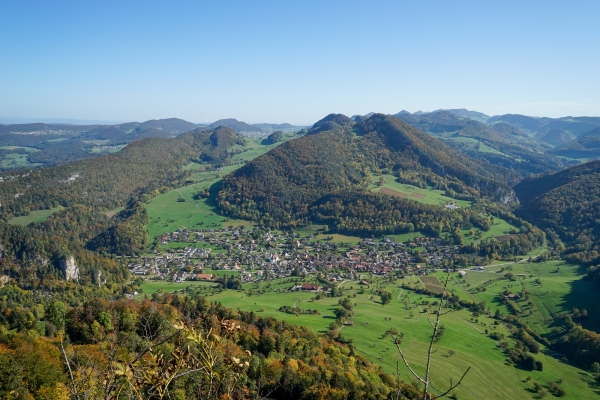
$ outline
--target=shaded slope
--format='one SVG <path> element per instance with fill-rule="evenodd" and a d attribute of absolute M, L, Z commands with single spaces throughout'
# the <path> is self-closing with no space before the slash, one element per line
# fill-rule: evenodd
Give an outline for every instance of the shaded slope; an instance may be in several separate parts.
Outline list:
<path fill-rule="evenodd" d="M 570 246 L 572 251 L 581 252 L 587 252 L 593 249 L 599 250 L 600 230 L 599 218 L 600 212 L 600 161 L 594 161 L 554 173 L 528 178 L 516 186 L 515 190 L 522 204 L 516 213 L 521 217 L 526 219 L 543 228 L 551 228 Z"/>
<path fill-rule="evenodd" d="M 264 217 L 278 221 L 305 221 L 308 216 L 308 205 L 326 193 L 348 187 L 366 188 L 369 176 L 368 169 L 353 159 L 357 149 L 351 132 L 327 131 L 317 135 L 307 136 L 287 142 L 256 159 L 223 179 L 223 187 L 218 196 L 219 206 L 227 213 L 250 219 L 259 220 Z"/>
<path fill-rule="evenodd" d="M 364 135 L 364 143 L 363 150 L 370 152 L 369 157 L 373 159 L 380 159 L 387 158 L 394 163 L 393 168 L 409 169 L 417 165 L 430 169 L 436 174 L 442 176 L 449 175 L 478 190 L 484 195 L 505 202 L 511 201 L 512 191 L 508 190 L 503 182 L 513 182 L 519 177 L 511 171 L 475 160 L 461 153 L 439 140 L 433 138 L 399 119 L 380 114 L 376 114 L 364 122 L 358 124 L 354 127 Z"/>

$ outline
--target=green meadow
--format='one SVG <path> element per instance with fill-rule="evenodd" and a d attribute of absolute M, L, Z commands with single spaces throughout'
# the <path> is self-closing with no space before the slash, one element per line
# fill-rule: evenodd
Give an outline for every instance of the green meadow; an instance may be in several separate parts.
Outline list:
<path fill-rule="evenodd" d="M 65 207 L 59 206 L 51 209 L 34 211 L 33 211 L 28 214 L 30 215 L 15 217 L 8 221 L 9 224 L 12 224 L 25 226 L 35 222 L 35 223 L 42 222 L 46 220 L 53 214 L 63 209 Z"/>
<path fill-rule="evenodd" d="M 471 202 L 463 200 L 459 200 L 446 196 L 443 190 L 435 190 L 431 188 L 421 189 L 409 184 L 405 184 L 398 182 L 395 176 L 387 174 L 383 175 L 385 182 L 381 187 L 377 185 L 381 176 L 372 175 L 372 184 L 369 189 L 375 191 L 431 205 L 445 206 L 454 202 L 457 206 L 465 208 L 471 206 Z M 510 233 L 511 230 L 516 231 L 516 228 L 506 221 L 499 218 L 494 218 L 494 223 L 488 231 L 482 232 L 480 238 L 470 234 L 470 230 L 463 230 L 464 243 L 468 244 L 474 241 L 479 241 L 493 237 L 504 236 Z M 474 229 L 474 233 L 477 233 L 478 229 Z M 418 234 L 409 234 L 413 236 Z M 412 237 L 407 238 L 412 240 Z M 400 241 L 406 241 L 406 239 Z"/>
<path fill-rule="evenodd" d="M 582 279 L 584 273 L 579 266 L 560 261 L 537 262 L 524 262 L 492 265 L 485 268 L 485 271 L 468 271 L 464 278 L 452 277 L 449 283 L 449 289 L 462 297 L 476 301 L 485 301 L 493 312 L 498 309 L 505 314 L 509 313 L 508 308 L 497 300 L 497 295 L 507 290 L 512 293 L 518 293 L 525 289 L 529 294 L 529 299 L 522 298 L 514 302 L 522 312 L 522 316 L 535 331 L 543 335 L 550 335 L 553 319 L 552 315 L 570 312 L 575 308 L 589 311 L 589 318 L 579 321 L 585 327 L 596 331 L 600 329 L 600 316 L 596 311 L 595 301 L 597 290 L 593 282 Z M 498 280 L 505 274 L 510 272 L 516 276 L 517 281 Z M 441 279 L 442 273 L 435 274 Z M 485 291 L 481 291 L 484 284 Z"/>
<path fill-rule="evenodd" d="M 543 385 L 550 381 L 562 381 L 561 385 L 567 392 L 566 399 L 584 399 L 596 397 L 594 379 L 585 372 L 542 353 L 533 356 L 543 362 L 544 371 L 527 371 L 508 364 L 504 355 L 499 349 L 497 343 L 484 333 L 486 329 L 490 332 L 496 331 L 508 336 L 509 332 L 503 324 L 495 327 L 493 319 L 483 316 L 474 317 L 466 310 L 452 312 L 442 317 L 446 332 L 436 345 L 432 360 L 433 386 L 438 391 L 445 388 L 451 378 L 456 381 L 467 368 L 472 367 L 463 383 L 457 390 L 460 399 L 534 399 L 533 383 L 537 382 Z M 379 278 L 372 278 L 376 285 L 387 288 L 393 295 L 393 303 L 383 306 L 374 290 L 366 289 L 362 295 L 356 282 L 350 281 L 343 284 L 344 296 L 349 296 L 354 305 L 353 326 L 343 326 L 340 331 L 343 336 L 352 339 L 358 352 L 381 366 L 389 373 L 394 374 L 398 364 L 402 380 L 412 381 L 410 373 L 403 364 L 396 348 L 389 338 L 385 339 L 381 337 L 389 328 L 396 328 L 404 334 L 402 346 L 408 360 L 419 373 L 423 373 L 431 330 L 428 319 L 432 317 L 434 308 L 430 305 L 437 299 L 399 288 L 400 280 L 393 284 L 385 283 Z M 197 290 L 211 301 L 217 301 L 230 308 L 254 312 L 263 317 L 272 317 L 309 328 L 324 335 L 329 329 L 329 324 L 335 320 L 333 312 L 340 298 L 326 298 L 314 300 L 315 293 L 286 292 L 287 288 L 303 281 L 288 278 L 259 284 L 244 284 L 244 291 L 227 290 L 219 292 L 206 283 L 186 283 L 148 282 L 143 285 L 144 294 L 161 289 L 165 291 L 180 290 Z M 320 315 L 301 314 L 297 315 L 283 313 L 277 310 L 284 305 L 319 311 Z M 473 285 L 482 283 L 498 274 L 488 272 L 481 274 L 469 273 L 465 279 Z M 420 283 L 419 277 L 407 277 L 404 282 Z M 454 279 L 451 283 L 451 290 L 461 285 Z M 561 300 L 553 305 L 561 308 Z M 562 295 L 553 294 L 555 301 Z M 480 300 L 491 301 L 488 297 L 484 296 Z M 509 281 L 499 281 L 500 286 Z"/>
<path fill-rule="evenodd" d="M 147 227 L 151 241 L 157 236 L 167 232 L 173 232 L 180 228 L 195 229 L 218 229 L 232 225 L 243 225 L 247 227 L 252 226 L 252 222 L 232 219 L 219 215 L 214 205 L 207 199 L 194 200 L 194 194 L 200 191 L 207 189 L 213 184 L 221 180 L 219 179 L 201 182 L 170 191 L 154 198 L 147 203 L 145 207 L 151 219 Z"/>
<path fill-rule="evenodd" d="M 254 224 L 249 221 L 228 218 L 219 215 L 214 205 L 210 199 L 193 199 L 194 194 L 198 192 L 209 188 L 220 181 L 223 177 L 241 167 L 245 161 L 249 161 L 265 153 L 292 138 L 294 135 L 284 135 L 284 140 L 275 144 L 263 145 L 264 140 L 256 139 L 247 139 L 246 146 L 235 146 L 231 149 L 242 151 L 231 158 L 234 164 L 215 170 L 206 170 L 206 166 L 198 163 L 190 163 L 184 168 L 193 172 L 189 179 L 196 183 L 165 193 L 150 200 L 145 206 L 151 220 L 147 227 L 151 242 L 157 236 L 167 232 L 173 232 L 180 228 L 195 229 L 218 229 L 231 226 L 235 227 L 240 226 L 250 227 Z M 185 247 L 185 243 L 170 243 L 160 248 Z"/>
<path fill-rule="evenodd" d="M 443 190 L 435 190 L 431 188 L 421 189 L 409 184 L 405 184 L 398 182 L 395 176 L 388 174 L 383 175 L 385 182 L 381 187 L 377 186 L 381 176 L 372 175 L 372 184 L 369 189 L 404 198 L 426 204 L 444 206 L 452 202 L 461 207 L 471 207 L 471 202 L 463 200 L 459 200 L 446 196 Z M 388 189 L 387 193 L 384 189 Z"/>

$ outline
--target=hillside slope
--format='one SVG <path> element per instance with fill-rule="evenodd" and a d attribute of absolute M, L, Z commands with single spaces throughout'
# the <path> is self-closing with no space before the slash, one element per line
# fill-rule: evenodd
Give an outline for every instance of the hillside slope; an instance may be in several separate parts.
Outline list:
<path fill-rule="evenodd" d="M 338 192 L 347 200 L 352 193 L 365 193 L 372 174 L 387 169 L 399 175 L 406 173 L 426 176 L 430 181 L 452 186 L 456 191 L 469 195 L 482 195 L 504 202 L 509 202 L 516 199 L 507 182 L 515 182 L 519 177 L 510 171 L 474 160 L 394 117 L 376 114 L 363 122 L 355 124 L 350 118 L 339 114 L 332 114 L 314 124 L 307 136 L 288 142 L 255 160 L 226 177 L 218 190 L 217 199 L 220 209 L 227 214 L 280 225 L 306 223 L 314 217 L 320 199 Z M 364 199 L 359 201 L 371 201 L 369 197 Z M 320 219 L 327 218 L 321 213 Z"/>
<path fill-rule="evenodd" d="M 0 217 L 5 219 L 34 210 L 78 204 L 109 209 L 122 205 L 133 197 L 136 198 L 164 186 L 170 186 L 175 182 L 184 178 L 186 173 L 180 168 L 192 160 L 202 160 L 214 162 L 223 161 L 228 155 L 226 149 L 244 139 L 238 137 L 229 127 L 198 133 L 185 133 L 173 139 L 157 138 L 148 138 L 131 143 L 120 152 L 49 168 L 29 170 L 26 174 L 14 172 L 2 174 L 3 183 L 0 187 Z"/>
<path fill-rule="evenodd" d="M 588 252 L 600 250 L 600 226 L 598 217 L 600 213 L 600 161 L 594 161 L 554 173 L 531 177 L 524 180 L 514 188 L 522 204 L 520 208 L 516 211 L 517 215 L 543 228 L 549 228 L 555 231 L 573 252 L 582 253 L 581 257 L 585 258 L 598 256 Z"/>

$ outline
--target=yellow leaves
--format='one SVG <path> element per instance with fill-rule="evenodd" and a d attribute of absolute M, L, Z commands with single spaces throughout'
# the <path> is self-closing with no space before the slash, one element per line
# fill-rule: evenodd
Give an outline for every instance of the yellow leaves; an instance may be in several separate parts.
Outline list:
<path fill-rule="evenodd" d="M 114 374 L 118 376 L 122 376 L 127 378 L 129 379 L 133 379 L 134 375 L 133 367 L 129 364 L 119 363 L 118 362 L 114 364 Z"/>
<path fill-rule="evenodd" d="M 299 367 L 298 365 L 298 361 L 295 359 L 290 359 L 287 364 L 288 368 L 289 368 L 294 372 L 298 372 Z"/>
<path fill-rule="evenodd" d="M 36 391 L 35 396 L 36 400 L 70 400 L 70 392 L 66 386 L 62 383 L 58 383 L 53 387 L 43 387 Z"/>

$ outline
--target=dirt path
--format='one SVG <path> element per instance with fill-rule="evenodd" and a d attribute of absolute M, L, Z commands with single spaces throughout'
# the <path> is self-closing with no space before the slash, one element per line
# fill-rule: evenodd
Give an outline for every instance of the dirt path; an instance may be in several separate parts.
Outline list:
<path fill-rule="evenodd" d="M 193 203 L 195 207 L 201 211 L 206 213 L 210 213 L 210 211 L 205 210 L 199 207 L 197 203 L 193 201 L 192 200 L 192 205 Z M 187 201 L 182 194 L 179 189 L 176 189 L 177 192 L 184 201 Z"/>
<path fill-rule="evenodd" d="M 402 297 L 403 291 L 405 289 L 402 288 L 397 298 L 399 301 L 400 299 L 401 295 Z"/>
<path fill-rule="evenodd" d="M 479 332 L 483 334 L 485 334 L 485 331 L 480 330 L 478 327 L 472 324 L 468 321 L 458 317 L 452 317 L 458 320 L 460 320 L 466 323 L 470 326 L 475 329 Z M 498 346 L 499 344 L 499 342 L 494 340 L 494 341 Z"/>

